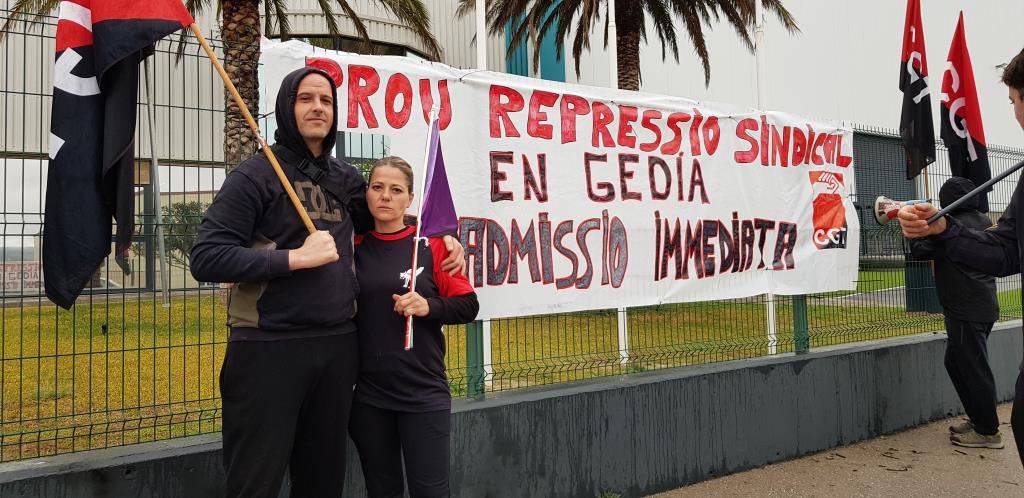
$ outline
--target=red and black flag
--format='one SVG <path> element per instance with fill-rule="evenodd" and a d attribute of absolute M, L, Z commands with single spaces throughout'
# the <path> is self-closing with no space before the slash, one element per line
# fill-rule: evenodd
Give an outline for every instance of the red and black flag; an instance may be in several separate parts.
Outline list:
<path fill-rule="evenodd" d="M 117 219 L 116 250 L 120 255 L 129 247 L 134 229 L 134 141 L 139 62 L 152 52 L 156 41 L 194 22 L 180 0 L 65 0 L 60 3 L 57 30 L 49 157 L 42 252 L 46 295 L 52 302 L 69 309 L 111 249 L 111 216 Z"/>
<path fill-rule="evenodd" d="M 953 176 L 968 178 L 976 185 L 980 185 L 991 178 L 983 127 L 970 56 L 967 47 L 963 24 L 963 15 L 961 11 L 947 60 L 947 66 L 943 77 L 940 114 L 941 130 L 941 137 L 948 150 L 951 169 Z M 980 211 L 988 212 L 987 195 L 983 193 L 979 196 Z"/>
<path fill-rule="evenodd" d="M 926 56 L 920 9 L 920 0 L 908 0 L 900 68 L 899 88 L 903 93 L 903 99 L 900 129 L 906 160 L 906 175 L 908 180 L 918 176 L 924 167 L 935 161 L 936 151 Z"/>

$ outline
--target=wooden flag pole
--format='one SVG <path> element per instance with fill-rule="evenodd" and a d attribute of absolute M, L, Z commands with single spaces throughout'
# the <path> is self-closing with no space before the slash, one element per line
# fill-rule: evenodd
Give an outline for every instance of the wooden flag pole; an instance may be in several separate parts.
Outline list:
<path fill-rule="evenodd" d="M 313 234 L 317 231 L 308 214 L 298 198 L 290 182 L 284 173 L 276 157 L 267 143 L 261 135 L 258 125 L 240 95 L 197 25 L 193 23 L 190 27 L 222 79 L 225 86 L 232 96 L 245 118 L 262 149 L 272 166 L 278 178 L 309 233 Z"/>
<path fill-rule="evenodd" d="M 429 161 L 430 146 L 434 138 L 432 133 L 435 120 L 438 118 L 438 111 L 434 107 L 429 114 L 428 135 L 426 140 L 423 163 L 424 167 L 423 172 L 418 182 L 418 203 L 415 235 L 413 241 L 412 263 L 411 263 L 409 292 L 415 292 L 416 274 L 419 242 L 422 224 L 423 224 L 422 215 L 427 169 Z M 409 314 L 406 319 L 406 326 L 404 340 L 404 350 L 410 350 L 413 346 L 413 315 Z"/>

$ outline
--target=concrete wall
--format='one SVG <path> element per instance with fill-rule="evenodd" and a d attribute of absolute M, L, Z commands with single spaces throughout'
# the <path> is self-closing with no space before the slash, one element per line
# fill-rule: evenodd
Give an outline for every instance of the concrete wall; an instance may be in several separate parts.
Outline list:
<path fill-rule="evenodd" d="M 479 497 L 524 496 L 592 497 L 598 492 L 609 491 L 638 496 L 846 444 L 959 413 L 961 408 L 942 365 L 945 335 L 926 335 L 822 349 L 801 356 L 787 355 L 659 371 L 497 395 L 480 402 L 458 402 L 453 409 L 452 468 L 453 496 Z M 0 464 L 0 497 L 149 496 L 219 496 L 222 479 L 218 438 L 214 435 Z M 997 327 L 990 339 L 990 357 L 1001 400 L 1010 399 L 1023 348 L 1019 323 Z M 345 496 L 363 496 L 361 475 L 350 444 L 350 476 Z"/>

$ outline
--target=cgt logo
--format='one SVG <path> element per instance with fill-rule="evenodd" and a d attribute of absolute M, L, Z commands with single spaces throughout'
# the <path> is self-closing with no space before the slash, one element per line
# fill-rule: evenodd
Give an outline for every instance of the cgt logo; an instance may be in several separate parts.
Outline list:
<path fill-rule="evenodd" d="M 841 228 L 832 228 L 828 229 L 820 228 L 816 228 L 813 233 L 813 239 L 816 247 L 820 249 L 833 248 L 846 248 L 847 227 Z"/>
<path fill-rule="evenodd" d="M 845 191 L 842 174 L 825 171 L 810 171 L 809 175 L 812 188 L 813 225 L 812 239 L 817 249 L 825 249 L 846 248 L 847 236 L 846 211 L 842 201 L 842 196 Z"/>

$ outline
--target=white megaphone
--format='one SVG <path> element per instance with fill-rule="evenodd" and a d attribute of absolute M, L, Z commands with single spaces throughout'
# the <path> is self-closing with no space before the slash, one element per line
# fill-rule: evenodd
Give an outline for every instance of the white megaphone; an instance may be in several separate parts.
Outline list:
<path fill-rule="evenodd" d="M 897 216 L 900 209 L 904 206 L 933 202 L 933 199 L 925 199 L 905 201 L 896 201 L 884 196 L 878 196 L 874 204 L 874 214 L 876 221 L 879 225 L 884 225 Z"/>

